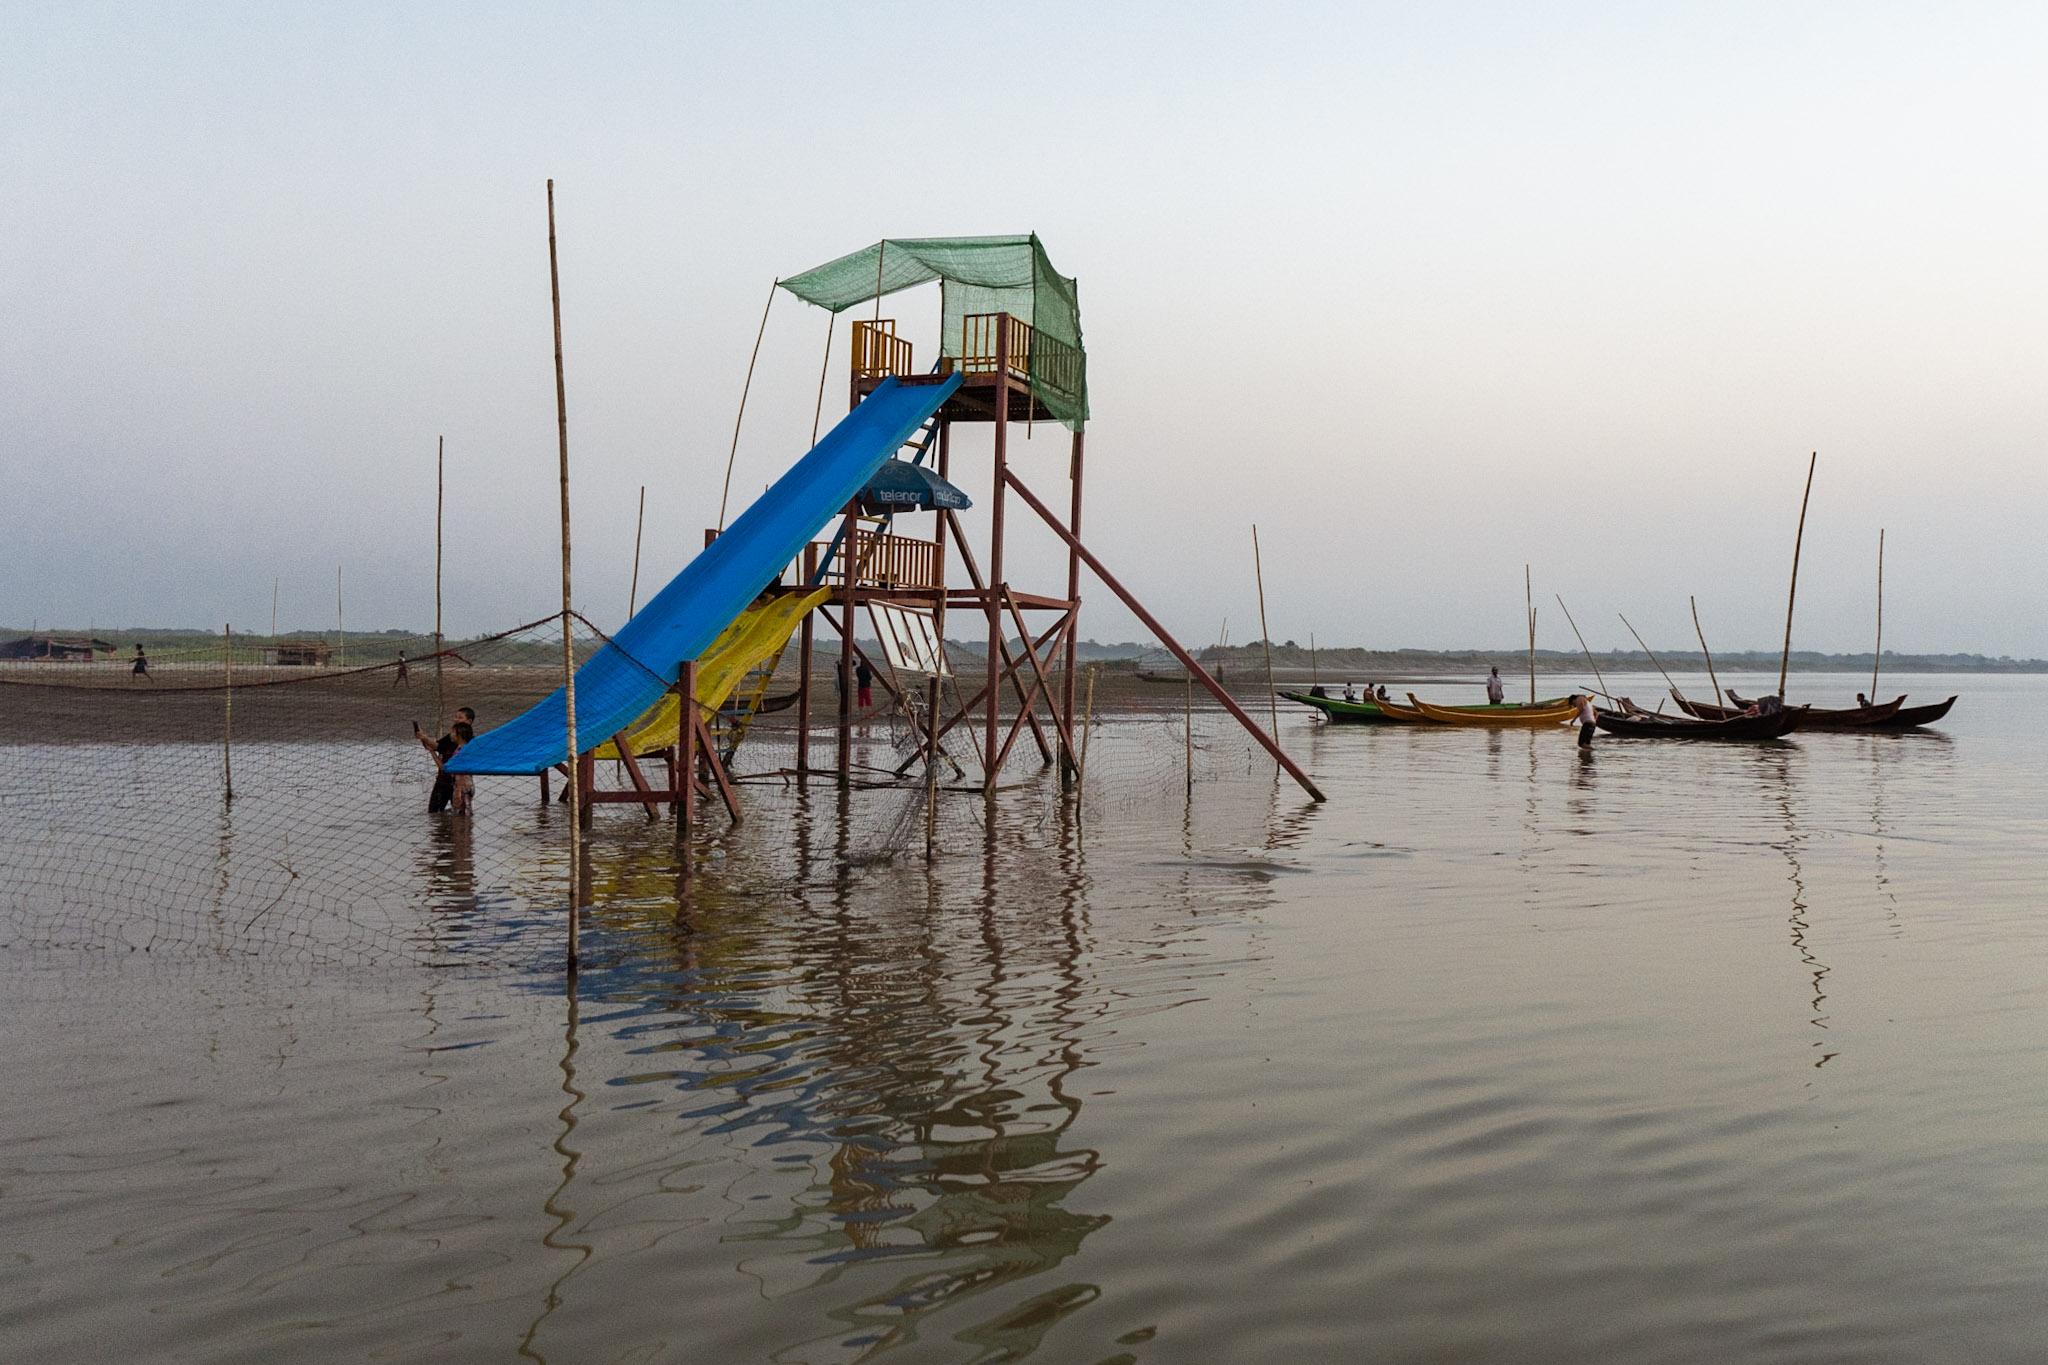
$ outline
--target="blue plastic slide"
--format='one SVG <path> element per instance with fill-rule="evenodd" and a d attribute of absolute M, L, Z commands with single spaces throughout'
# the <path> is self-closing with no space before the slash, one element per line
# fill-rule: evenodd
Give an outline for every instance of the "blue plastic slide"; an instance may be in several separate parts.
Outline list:
<path fill-rule="evenodd" d="M 879 386 L 640 610 L 609 643 L 576 671 L 578 746 L 593 749 L 640 718 L 675 681 L 682 661 L 698 657 L 724 628 L 756 598 L 960 385 L 957 374 L 939 383 L 904 385 L 891 378 Z M 565 692 L 559 689 L 527 712 L 476 737 L 448 763 L 449 772 L 476 774 L 536 774 L 567 758 Z"/>

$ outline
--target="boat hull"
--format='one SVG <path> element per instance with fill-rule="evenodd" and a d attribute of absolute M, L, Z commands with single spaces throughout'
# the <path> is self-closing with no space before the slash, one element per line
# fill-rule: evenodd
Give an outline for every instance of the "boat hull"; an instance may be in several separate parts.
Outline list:
<path fill-rule="evenodd" d="M 1753 741 L 1778 739 L 1804 727 L 1804 708 L 1792 708 L 1758 716 L 1737 715 L 1726 719 L 1708 720 L 1643 713 L 1625 714 L 1603 710 L 1598 712 L 1596 722 L 1601 730 L 1617 737 L 1701 741 Z"/>
<path fill-rule="evenodd" d="M 1442 707 L 1419 699 L 1413 694 L 1409 694 L 1409 703 L 1421 717 L 1431 723 L 1449 726 L 1531 728 L 1562 725 L 1575 715 L 1576 708 L 1567 702 L 1534 705 L 1505 704 L 1480 707 Z"/>
<path fill-rule="evenodd" d="M 1890 702 L 1868 707 L 1844 708 L 1802 708 L 1807 716 L 1799 727 L 1802 731 L 1831 730 L 1852 730 L 1894 728 L 1892 722 L 1902 709 L 1905 699 L 1903 695 Z M 1744 713 L 1739 707 L 1726 707 L 1693 701 L 1674 689 L 1671 694 L 1678 705 L 1694 718 L 1709 721 L 1740 717 Z M 1731 691 L 1729 698 L 1739 700 Z"/>
<path fill-rule="evenodd" d="M 1304 693 L 1280 691 L 1280 697 L 1310 706 L 1323 714 L 1328 721 L 1337 724 L 1383 724 L 1396 723 L 1383 713 L 1376 703 L 1346 702 L 1338 698 L 1318 697 Z"/>

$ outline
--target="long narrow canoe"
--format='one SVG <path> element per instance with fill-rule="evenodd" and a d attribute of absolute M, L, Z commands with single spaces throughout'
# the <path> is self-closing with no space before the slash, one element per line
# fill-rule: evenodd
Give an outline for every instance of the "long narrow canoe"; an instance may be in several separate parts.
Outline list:
<path fill-rule="evenodd" d="M 1869 729 L 1888 731 L 1909 729 L 1934 723 L 1944 718 L 1956 702 L 1957 696 L 1953 695 L 1943 702 L 1910 707 L 1901 706 L 1891 718 L 1873 723 Z"/>
<path fill-rule="evenodd" d="M 1906 698 L 1902 695 L 1890 702 L 1866 707 L 1836 708 L 1805 708 L 1807 715 L 1799 728 L 1803 730 L 1849 730 L 1887 727 L 1901 709 Z M 1672 696 L 1681 708 L 1697 719 L 1720 720 L 1741 716 L 1744 712 L 1738 707 L 1723 707 L 1690 700 L 1673 689 Z M 1742 701 L 1732 690 L 1727 695 L 1733 700 Z"/>
<path fill-rule="evenodd" d="M 1393 722 L 1381 710 L 1377 703 L 1343 701 L 1339 698 L 1319 697 L 1310 694 L 1281 690 L 1279 695 L 1286 699 L 1304 704 L 1319 710 L 1331 723 L 1348 724 L 1384 724 Z"/>
<path fill-rule="evenodd" d="M 1691 740 L 1767 740 L 1779 738 L 1803 727 L 1807 707 L 1793 707 L 1758 716 L 1736 715 L 1726 719 L 1708 720 L 1643 712 L 1638 708 L 1626 714 L 1605 710 L 1596 711 L 1596 722 L 1600 729 L 1616 736 L 1634 738 Z"/>
<path fill-rule="evenodd" d="M 1438 724 L 1469 727 L 1517 727 L 1532 728 L 1550 725 L 1560 725 L 1572 717 L 1576 709 L 1568 700 L 1534 705 L 1518 704 L 1489 705 L 1482 707 L 1444 707 L 1420 700 L 1413 694 L 1407 694 L 1414 709 L 1425 720 Z"/>

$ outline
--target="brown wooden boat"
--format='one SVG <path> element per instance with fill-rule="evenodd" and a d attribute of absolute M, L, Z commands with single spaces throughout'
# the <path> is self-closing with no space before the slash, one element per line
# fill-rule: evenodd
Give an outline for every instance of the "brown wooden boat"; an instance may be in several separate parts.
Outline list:
<path fill-rule="evenodd" d="M 1906 697 L 1902 695 L 1892 701 L 1868 707 L 1834 708 L 1805 707 L 1806 719 L 1797 727 L 1803 730 L 1846 730 L 1880 728 L 1893 719 L 1903 706 Z M 1690 700 L 1674 688 L 1671 692 L 1674 701 L 1693 718 L 1704 720 L 1724 720 L 1741 716 L 1749 703 L 1730 690 L 1727 695 L 1738 706 L 1728 707 Z"/>
<path fill-rule="evenodd" d="M 1786 708 L 1756 716 L 1737 714 L 1727 718 L 1711 720 L 1651 713 L 1630 705 L 1625 713 L 1601 709 L 1596 712 L 1596 722 L 1600 729 L 1620 737 L 1689 740 L 1734 740 L 1749 741 L 1778 739 L 1803 727 L 1807 707 Z"/>
<path fill-rule="evenodd" d="M 1944 718 L 1956 702 L 1957 696 L 1953 695 L 1939 703 L 1908 707 L 1902 706 L 1890 719 L 1874 723 L 1870 728 L 1889 731 L 1910 729 L 1931 724 Z"/>

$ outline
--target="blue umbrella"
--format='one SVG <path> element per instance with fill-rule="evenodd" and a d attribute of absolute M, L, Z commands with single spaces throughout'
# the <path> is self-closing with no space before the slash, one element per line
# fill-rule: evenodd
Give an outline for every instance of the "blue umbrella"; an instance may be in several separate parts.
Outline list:
<path fill-rule="evenodd" d="M 931 510 L 939 508 L 962 510 L 972 507 L 971 501 L 965 493 L 927 467 L 899 459 L 886 460 L 858 494 L 862 510 L 870 515 L 893 511 Z"/>

